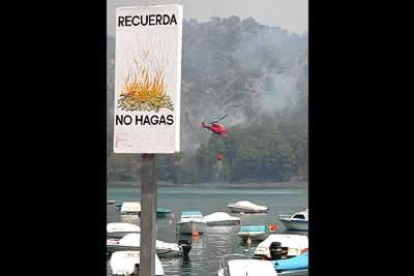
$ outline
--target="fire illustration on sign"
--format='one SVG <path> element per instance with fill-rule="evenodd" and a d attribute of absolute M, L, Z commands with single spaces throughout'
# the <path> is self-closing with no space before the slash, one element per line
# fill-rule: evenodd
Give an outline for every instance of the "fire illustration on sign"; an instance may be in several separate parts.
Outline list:
<path fill-rule="evenodd" d="M 151 72 L 147 66 L 143 65 L 141 67 L 136 59 L 134 59 L 135 69 L 134 71 L 129 73 L 125 81 L 124 86 L 118 101 L 118 107 L 126 111 L 152 111 L 159 112 L 163 107 L 172 111 L 174 110 L 173 102 L 168 94 L 167 96 L 164 80 L 164 74 L 159 68 Z M 146 60 L 148 57 L 148 50 L 143 54 Z"/>

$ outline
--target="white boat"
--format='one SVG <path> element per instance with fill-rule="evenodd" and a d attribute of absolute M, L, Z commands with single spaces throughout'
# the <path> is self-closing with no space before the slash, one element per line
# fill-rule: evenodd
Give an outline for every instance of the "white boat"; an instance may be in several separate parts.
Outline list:
<path fill-rule="evenodd" d="M 272 261 L 273 264 L 278 274 L 278 275 L 293 276 L 303 276 L 308 275 L 309 261 L 309 254 L 308 250 L 307 252 L 295 257 L 284 259 L 280 259 Z"/>
<path fill-rule="evenodd" d="M 120 210 L 120 214 L 123 215 L 134 215 L 139 216 L 141 211 L 141 206 L 140 202 L 123 202 L 123 203 Z"/>
<path fill-rule="evenodd" d="M 300 212 L 293 214 L 295 215 L 281 215 L 280 214 L 279 219 L 288 230 L 295 230 L 308 231 L 309 219 L 308 209 L 305 211 Z"/>
<path fill-rule="evenodd" d="M 308 276 L 309 274 L 309 270 L 307 269 L 302 269 L 304 270 L 288 271 L 278 273 L 278 276 Z"/>
<path fill-rule="evenodd" d="M 270 261 L 251 259 L 244 255 L 234 254 L 226 255 L 220 260 L 220 264 L 217 276 L 220 276 L 273 276 L 278 276 L 278 275 L 273 265 Z"/>
<path fill-rule="evenodd" d="M 125 223 L 129 223 L 137 225 L 140 225 L 140 217 L 136 215 L 122 215 L 120 219 L 121 219 L 121 222 Z"/>
<path fill-rule="evenodd" d="M 269 235 L 275 231 L 276 231 L 276 226 L 274 225 L 267 226 L 265 225 L 249 225 L 247 226 L 241 226 L 238 235 L 241 239 L 245 241 L 249 239 L 250 237 L 251 241 L 262 241 L 266 239 Z"/>
<path fill-rule="evenodd" d="M 268 212 L 269 208 L 266 206 L 257 205 L 251 202 L 247 201 L 240 201 L 238 202 L 229 204 L 228 207 L 231 211 L 231 212 L 238 213 L 264 213 Z"/>
<path fill-rule="evenodd" d="M 112 275 L 130 275 L 134 273 L 135 264 L 140 264 L 140 251 L 119 251 L 113 253 L 110 260 L 110 264 Z M 164 276 L 164 271 L 162 265 L 157 255 L 155 255 L 155 276 Z"/>
<path fill-rule="evenodd" d="M 177 223 L 178 231 L 179 233 L 184 234 L 192 234 L 196 232 L 199 234 L 201 234 L 205 232 L 207 225 L 207 223 L 201 212 L 197 211 L 184 211 L 186 212 L 182 212 L 179 222 Z"/>
<path fill-rule="evenodd" d="M 277 234 L 273 234 L 268 236 L 265 240 L 258 245 L 254 253 L 256 257 L 264 258 L 270 260 L 275 259 L 275 254 L 279 254 L 279 250 L 281 255 L 282 253 L 286 258 L 298 256 L 303 252 L 308 249 L 309 245 L 308 241 L 308 237 L 304 235 L 299 235 Z"/>
<path fill-rule="evenodd" d="M 107 226 L 107 237 L 121 238 L 127 234 L 134 233 L 140 233 L 141 231 L 140 227 L 137 225 L 129 223 L 121 223 L 117 222 L 115 223 L 108 223 Z"/>
<path fill-rule="evenodd" d="M 140 242 L 141 236 L 138 234 L 132 233 L 134 234 L 129 234 L 125 235 L 122 239 L 118 240 L 111 239 L 107 239 L 107 252 L 111 253 L 117 251 L 140 251 Z M 167 258 L 181 256 L 183 255 L 183 250 L 181 246 L 176 243 L 169 243 L 157 240 L 156 243 L 156 251 L 157 255 L 161 258 Z"/>
<path fill-rule="evenodd" d="M 240 224 L 240 218 L 232 216 L 227 213 L 221 212 L 216 212 L 209 215 L 205 216 L 205 220 L 206 220 L 208 226 L 219 226 L 236 225 Z"/>

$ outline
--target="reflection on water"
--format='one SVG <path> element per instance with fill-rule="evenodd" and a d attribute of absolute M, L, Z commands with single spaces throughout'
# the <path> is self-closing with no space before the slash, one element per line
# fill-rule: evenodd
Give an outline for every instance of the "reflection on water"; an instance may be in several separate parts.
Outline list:
<path fill-rule="evenodd" d="M 216 189 L 208 190 L 195 187 L 179 187 L 175 188 L 158 188 L 158 206 L 172 209 L 175 217 L 157 218 L 157 239 L 168 242 L 175 242 L 181 239 L 192 241 L 192 248 L 188 258 L 161 259 L 166 275 L 175 276 L 199 276 L 216 275 L 219 268 L 219 259 L 226 254 L 245 254 L 252 257 L 255 249 L 259 243 L 254 241 L 250 244 L 243 242 L 237 235 L 240 226 L 209 226 L 206 232 L 197 237 L 189 235 L 175 235 L 176 224 L 182 211 L 199 210 L 205 215 L 220 211 L 229 212 L 227 207 L 228 203 L 243 200 L 248 200 L 261 205 L 267 205 L 270 209 L 268 214 L 231 214 L 241 218 L 241 225 L 251 225 L 276 224 L 280 233 L 286 230 L 277 219 L 277 215 L 288 214 L 308 208 L 307 189 L 297 190 L 243 189 Z M 108 198 L 123 201 L 140 200 L 140 187 L 132 188 L 108 188 Z M 108 222 L 125 221 L 116 210 L 115 205 L 108 205 Z M 137 225 L 140 221 L 136 218 L 132 222 Z M 305 232 L 295 232 L 295 234 L 308 234 Z"/>

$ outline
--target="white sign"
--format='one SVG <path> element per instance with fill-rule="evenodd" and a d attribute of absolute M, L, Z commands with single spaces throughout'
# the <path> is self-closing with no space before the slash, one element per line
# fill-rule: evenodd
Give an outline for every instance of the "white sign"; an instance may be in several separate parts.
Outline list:
<path fill-rule="evenodd" d="M 182 26 L 182 5 L 170 5 L 127 7 L 118 8 L 116 16 L 116 54 L 115 77 L 114 148 L 114 153 L 172 153 L 180 151 L 180 106 L 181 72 Z"/>

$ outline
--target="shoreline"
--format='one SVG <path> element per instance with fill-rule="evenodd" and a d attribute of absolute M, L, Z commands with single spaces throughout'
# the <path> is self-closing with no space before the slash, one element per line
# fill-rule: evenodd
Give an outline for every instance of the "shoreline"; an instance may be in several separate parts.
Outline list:
<path fill-rule="evenodd" d="M 308 182 L 276 182 L 262 183 L 258 182 L 244 183 L 207 183 L 185 184 L 175 184 L 167 182 L 158 181 L 158 187 L 163 188 L 185 187 L 208 188 L 246 188 L 244 189 L 261 188 L 284 189 L 288 188 L 299 189 L 297 188 L 308 189 Z M 141 187 L 141 182 L 118 182 L 107 182 L 107 189 L 116 188 L 128 188 Z"/>

